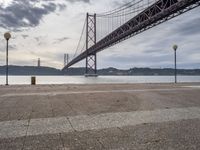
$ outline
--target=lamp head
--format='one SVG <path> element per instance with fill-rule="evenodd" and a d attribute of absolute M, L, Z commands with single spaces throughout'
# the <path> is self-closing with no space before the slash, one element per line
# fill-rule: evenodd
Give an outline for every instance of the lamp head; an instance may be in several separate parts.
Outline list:
<path fill-rule="evenodd" d="M 178 47 L 179 46 L 175 45 L 173 47 L 174 51 L 176 51 Z"/>
<path fill-rule="evenodd" d="M 7 31 L 4 35 L 4 37 L 7 41 L 8 40 L 11 38 L 11 34 L 8 32 Z"/>

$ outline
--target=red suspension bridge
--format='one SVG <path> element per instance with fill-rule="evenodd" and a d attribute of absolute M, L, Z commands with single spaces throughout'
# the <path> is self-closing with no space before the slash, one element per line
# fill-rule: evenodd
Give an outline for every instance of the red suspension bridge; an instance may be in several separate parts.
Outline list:
<path fill-rule="evenodd" d="M 116 9 L 100 14 L 89 14 L 88 12 L 86 18 L 78 44 L 74 57 L 63 69 L 66 69 L 84 59 L 86 59 L 86 66 L 85 75 L 97 75 L 97 53 L 107 48 L 127 39 L 133 36 L 151 28 L 157 25 L 175 17 L 184 13 L 199 6 L 200 6 L 200 0 L 134 0 Z M 83 35 L 86 33 L 86 36 Z"/>

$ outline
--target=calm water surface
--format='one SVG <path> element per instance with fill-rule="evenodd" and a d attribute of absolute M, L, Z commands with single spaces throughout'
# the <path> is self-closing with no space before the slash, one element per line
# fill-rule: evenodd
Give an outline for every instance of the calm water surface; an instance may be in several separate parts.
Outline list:
<path fill-rule="evenodd" d="M 106 84 L 113 83 L 169 83 L 174 82 L 174 77 L 172 76 L 100 76 L 96 78 L 91 77 L 87 78 L 83 76 L 36 76 L 37 84 L 102 84 L 102 83 Z M 9 84 L 30 84 L 31 82 L 31 76 L 9 76 Z M 200 76 L 178 76 L 178 82 L 200 82 Z M 0 85 L 5 84 L 5 76 L 0 76 Z"/>

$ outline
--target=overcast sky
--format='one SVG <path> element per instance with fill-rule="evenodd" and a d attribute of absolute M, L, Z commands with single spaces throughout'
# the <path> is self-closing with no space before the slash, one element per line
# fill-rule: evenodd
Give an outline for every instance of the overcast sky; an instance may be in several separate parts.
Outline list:
<path fill-rule="evenodd" d="M 40 58 L 42 65 L 59 68 L 63 68 L 63 57 L 64 53 L 69 53 L 72 57 L 77 45 L 85 18 L 86 12 L 95 13 L 104 12 L 115 8 L 130 0 L 50 0 L 0 0 L 0 65 L 5 65 L 5 41 L 3 35 L 6 31 L 10 31 L 12 35 L 12 39 L 10 40 L 9 59 L 9 63 L 13 65 L 36 65 L 37 59 Z M 173 55 L 172 46 L 176 43 L 179 47 L 177 52 L 178 66 L 180 68 L 200 68 L 200 7 L 193 10 L 173 19 L 140 34 L 110 48 L 98 53 L 98 68 L 114 67 L 121 68 L 144 67 L 157 67 L 161 68 L 166 67 L 173 67 Z M 85 60 L 75 66 L 85 67 Z"/>

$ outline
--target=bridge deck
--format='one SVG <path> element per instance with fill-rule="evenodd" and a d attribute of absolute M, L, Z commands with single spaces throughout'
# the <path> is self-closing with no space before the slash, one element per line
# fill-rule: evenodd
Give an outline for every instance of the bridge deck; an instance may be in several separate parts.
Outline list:
<path fill-rule="evenodd" d="M 86 51 L 82 53 L 66 65 L 63 69 L 67 68 L 82 60 L 88 56 L 89 55 L 97 53 L 109 47 L 129 38 L 146 30 L 166 21 L 186 12 L 200 5 L 200 0 L 178 0 L 180 1 L 174 0 L 159 0 L 154 4 L 149 7 L 145 10 L 134 17 L 126 23 L 115 30 L 104 38 L 99 41 L 93 46 L 89 48 L 87 53 Z"/>

